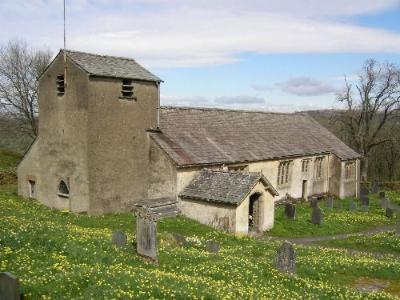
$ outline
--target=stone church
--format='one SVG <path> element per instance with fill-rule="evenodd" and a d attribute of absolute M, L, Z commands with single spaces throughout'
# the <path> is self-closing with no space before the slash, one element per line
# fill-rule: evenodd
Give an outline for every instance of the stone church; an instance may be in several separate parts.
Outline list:
<path fill-rule="evenodd" d="M 310 117 L 299 113 L 290 114 L 206 108 L 160 107 L 160 84 L 162 80 L 148 71 L 132 59 L 61 50 L 39 79 L 39 134 L 18 167 L 18 193 L 27 198 L 35 198 L 49 207 L 94 215 L 128 210 L 135 203 L 144 199 L 175 198 L 184 215 L 205 224 L 233 232 L 246 233 L 250 230 L 267 230 L 273 226 L 275 202 L 287 197 L 305 199 L 330 193 L 338 197 L 359 195 L 359 155 Z"/>

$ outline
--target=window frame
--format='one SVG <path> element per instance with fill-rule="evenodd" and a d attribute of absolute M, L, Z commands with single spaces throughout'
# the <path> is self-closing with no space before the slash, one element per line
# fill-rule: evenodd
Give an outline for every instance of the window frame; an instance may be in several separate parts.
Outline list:
<path fill-rule="evenodd" d="M 134 83 L 133 79 L 125 78 L 122 79 L 120 95 L 119 99 L 129 101 L 136 101 L 136 97 L 134 95 L 134 89 L 135 91 Z"/>
<path fill-rule="evenodd" d="M 323 173 L 323 168 L 324 158 L 323 156 L 321 157 L 316 157 L 315 160 L 315 178 L 316 180 L 320 180 L 324 178 Z"/>
<path fill-rule="evenodd" d="M 69 185 L 66 180 L 61 179 L 58 184 L 57 191 L 57 195 L 60 197 L 65 198 L 69 198 L 70 196 L 70 189 Z M 67 193 L 62 192 L 60 188 L 62 184 L 64 185 L 67 190 Z"/>
<path fill-rule="evenodd" d="M 351 180 L 355 178 L 355 162 L 353 161 L 349 162 L 346 162 L 344 168 L 345 166 L 345 180 Z"/>
<path fill-rule="evenodd" d="M 283 161 L 280 161 L 278 167 L 277 186 L 281 187 L 290 185 L 291 177 L 292 160 L 287 160 Z"/>

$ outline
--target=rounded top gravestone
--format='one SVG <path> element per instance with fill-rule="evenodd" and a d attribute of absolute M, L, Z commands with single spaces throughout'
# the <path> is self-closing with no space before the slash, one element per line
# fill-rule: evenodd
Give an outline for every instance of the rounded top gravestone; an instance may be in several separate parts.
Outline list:
<path fill-rule="evenodd" d="M 294 273 L 296 272 L 296 254 L 293 246 L 290 242 L 286 241 L 283 242 L 283 243 L 277 251 L 277 269 L 281 271 L 281 272 Z"/>

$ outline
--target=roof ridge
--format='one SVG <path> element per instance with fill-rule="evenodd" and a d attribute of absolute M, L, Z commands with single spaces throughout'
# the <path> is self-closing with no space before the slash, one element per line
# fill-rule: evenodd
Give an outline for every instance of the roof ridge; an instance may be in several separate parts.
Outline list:
<path fill-rule="evenodd" d="M 286 115 L 305 115 L 299 112 L 288 113 L 282 112 L 275 112 L 259 110 L 255 110 L 237 109 L 229 108 L 209 107 L 205 107 L 187 106 L 183 106 L 163 105 L 159 107 L 162 109 L 174 109 L 189 110 L 193 110 L 214 111 L 225 111 L 229 112 L 246 113 L 261 113 L 265 114 Z"/>
<path fill-rule="evenodd" d="M 109 55 L 101 54 L 92 53 L 88 52 L 73 50 L 69 49 L 65 49 L 65 50 L 67 54 L 68 52 L 72 53 L 85 54 L 100 57 L 104 57 L 120 59 L 132 61 L 136 62 L 137 61 L 133 58 L 126 57 L 120 56 Z M 60 49 L 61 53 L 62 51 L 63 53 L 64 49 Z"/>

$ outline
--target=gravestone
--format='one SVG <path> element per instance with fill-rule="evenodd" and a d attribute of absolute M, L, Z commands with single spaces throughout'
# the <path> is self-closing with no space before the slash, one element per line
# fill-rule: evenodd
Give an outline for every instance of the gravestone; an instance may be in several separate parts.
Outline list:
<path fill-rule="evenodd" d="M 173 232 L 172 235 L 174 239 L 179 246 L 185 246 L 187 242 L 185 236 L 178 233 Z"/>
<path fill-rule="evenodd" d="M 385 213 L 386 217 L 391 218 L 393 218 L 394 214 L 394 210 L 392 208 L 388 207 L 387 206 Z"/>
<path fill-rule="evenodd" d="M 369 206 L 367 205 L 361 205 L 361 210 L 364 212 L 368 212 L 369 210 Z"/>
<path fill-rule="evenodd" d="M 377 182 L 374 182 L 372 185 L 371 192 L 375 194 L 377 194 L 379 191 L 379 186 Z"/>
<path fill-rule="evenodd" d="M 352 211 L 356 211 L 357 209 L 357 204 L 355 203 L 356 202 L 351 200 L 349 203 L 349 210 Z"/>
<path fill-rule="evenodd" d="M 120 231 L 116 231 L 112 233 L 112 244 L 117 247 L 119 248 L 123 248 L 127 246 L 127 236 L 124 232 Z"/>
<path fill-rule="evenodd" d="M 154 261 L 157 261 L 157 224 L 155 220 L 151 218 L 149 218 L 138 216 L 137 219 L 137 251 L 139 255 L 149 258 Z"/>
<path fill-rule="evenodd" d="M 390 200 L 385 197 L 380 199 L 381 208 L 384 209 L 388 208 L 389 206 Z"/>
<path fill-rule="evenodd" d="M 280 247 L 277 252 L 277 269 L 281 271 L 281 272 L 290 273 L 292 274 L 296 272 L 296 254 L 293 246 L 290 242 L 286 241 L 285 241 Z"/>
<path fill-rule="evenodd" d="M 361 204 L 364 206 L 369 206 L 369 198 L 368 196 L 364 196 L 362 197 L 361 198 Z"/>
<path fill-rule="evenodd" d="M 138 202 L 133 205 L 132 210 L 136 216 L 136 230 L 137 252 L 139 255 L 158 263 L 157 250 L 157 220 L 164 218 L 177 216 L 180 212 L 179 208 L 178 208 L 176 199 L 166 198 L 159 198 L 155 199 L 148 199 Z"/>
<path fill-rule="evenodd" d="M 326 200 L 326 207 L 332 209 L 334 205 L 334 202 L 333 197 L 328 197 Z"/>
<path fill-rule="evenodd" d="M 21 299 L 20 292 L 19 283 L 19 279 L 12 274 L 7 272 L 3 272 L 1 273 L 0 274 L 0 299 L 3 300 L 17 300 Z"/>
<path fill-rule="evenodd" d="M 381 191 L 379 194 L 379 198 L 381 199 L 385 198 L 385 192 Z"/>
<path fill-rule="evenodd" d="M 312 210 L 312 215 L 311 222 L 316 225 L 322 225 L 323 221 L 323 213 L 322 209 L 318 207 L 314 207 Z"/>
<path fill-rule="evenodd" d="M 207 241 L 206 246 L 206 250 L 210 253 L 218 253 L 220 249 L 220 244 L 214 241 Z"/>
<path fill-rule="evenodd" d="M 318 199 L 316 198 L 311 198 L 310 201 L 310 207 L 311 207 L 313 208 L 318 206 Z"/>
<path fill-rule="evenodd" d="M 339 199 L 335 201 L 334 204 L 335 208 L 337 209 L 341 209 L 343 208 L 343 204 L 342 200 Z"/>
<path fill-rule="evenodd" d="M 285 206 L 285 216 L 289 219 L 293 219 L 291 220 L 295 219 L 296 209 L 295 205 L 294 205 L 291 203 L 287 203 Z"/>
<path fill-rule="evenodd" d="M 362 186 L 360 192 L 360 196 L 367 196 L 369 194 L 369 190 L 368 187 L 364 186 Z"/>

